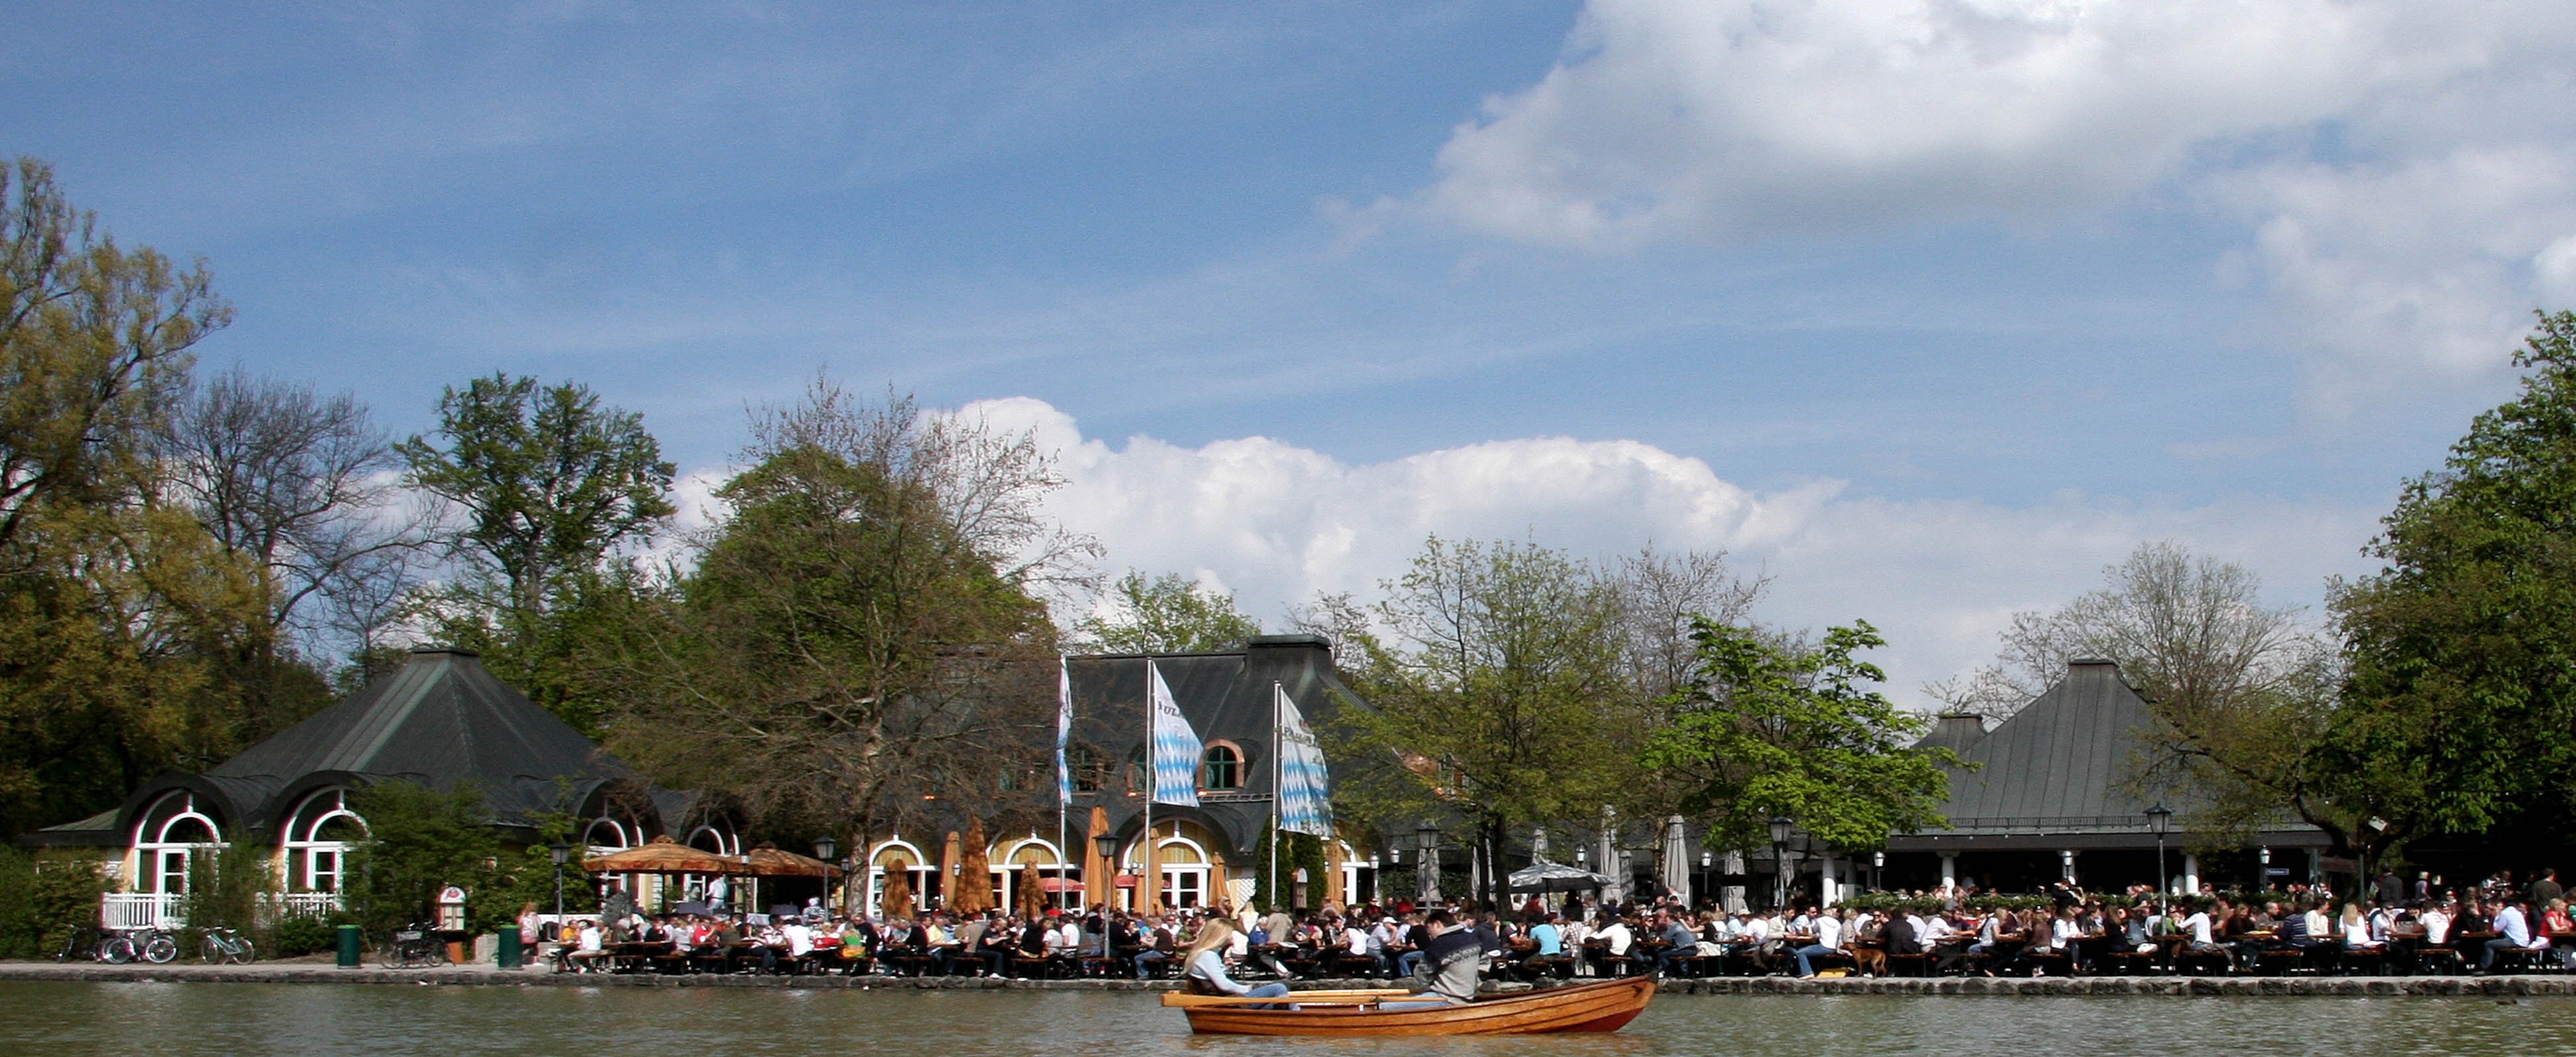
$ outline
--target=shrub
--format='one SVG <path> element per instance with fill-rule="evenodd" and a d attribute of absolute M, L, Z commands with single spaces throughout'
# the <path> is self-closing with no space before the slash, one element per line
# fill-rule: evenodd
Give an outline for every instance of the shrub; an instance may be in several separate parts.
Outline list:
<path fill-rule="evenodd" d="M 336 927 L 345 915 L 335 915 L 329 919 L 305 915 L 291 915 L 281 919 L 268 931 L 265 953 L 275 957 L 293 957 L 332 949 L 336 943 Z"/>

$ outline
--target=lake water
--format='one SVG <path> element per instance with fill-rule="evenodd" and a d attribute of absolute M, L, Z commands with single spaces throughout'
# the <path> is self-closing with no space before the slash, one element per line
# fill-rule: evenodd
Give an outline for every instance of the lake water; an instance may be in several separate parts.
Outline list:
<path fill-rule="evenodd" d="M 374 1054 L 808 1054 L 886 1052 L 923 1057 L 1257 1057 L 1356 1053 L 1448 1057 L 1712 1055 L 1939 1054 L 2170 1055 L 2193 1052 L 2368 1055 L 2576 1054 L 2576 999 L 2394 998 L 2168 998 L 1860 996 L 1675 996 L 1661 999 L 1618 1035 L 1471 1039 L 1320 1040 L 1190 1037 L 1178 1012 L 1162 1009 L 1153 995 L 1127 993 L 395 986 L 11 982 L 0 985 L 0 1054 L 11 1056 L 188 1052 L 300 1055 Z"/>

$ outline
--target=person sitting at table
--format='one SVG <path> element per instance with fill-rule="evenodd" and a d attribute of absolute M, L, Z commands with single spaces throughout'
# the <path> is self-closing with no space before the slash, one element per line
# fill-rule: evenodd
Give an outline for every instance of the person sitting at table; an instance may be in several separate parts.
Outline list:
<path fill-rule="evenodd" d="M 1012 958 L 1020 940 L 1019 933 L 1010 919 L 994 914 L 988 916 L 985 929 L 979 934 L 977 944 L 973 952 L 981 964 L 980 972 L 984 977 L 997 978 L 1008 976 Z"/>
<path fill-rule="evenodd" d="M 606 932 L 596 919 L 585 919 L 579 923 L 575 941 L 569 959 L 574 972 L 598 972 L 598 964 L 608 955 L 605 948 Z"/>
<path fill-rule="evenodd" d="M 2520 896 L 2508 896 L 2493 916 L 2493 931 L 2498 934 L 2485 942 L 2478 967 L 2481 974 L 2490 971 L 2501 951 L 2530 951 L 2547 949 L 2550 943 L 2544 938 L 2535 937 Z"/>
<path fill-rule="evenodd" d="M 963 951 L 963 944 L 944 911 L 928 917 L 923 927 L 922 949 L 931 957 L 940 976 L 952 975 L 955 960 Z"/>
<path fill-rule="evenodd" d="M 1688 927 L 1677 921 L 1670 910 L 1656 910 L 1653 921 L 1655 972 L 1663 977 L 1675 975 L 1676 960 L 1697 955 L 1696 937 Z"/>
<path fill-rule="evenodd" d="M 1050 917 L 1054 924 L 1046 941 L 1046 949 L 1050 956 L 1070 962 L 1078 958 L 1083 941 L 1083 934 L 1081 926 L 1072 915 L 1061 915 L 1050 911 Z"/>
<path fill-rule="evenodd" d="M 2373 939 L 2368 922 L 2357 903 L 2346 902 L 2343 908 L 2339 930 L 2344 950 L 2350 952 L 2380 953 L 2385 951 L 2385 944 Z"/>
<path fill-rule="evenodd" d="M 1612 975 L 1618 972 L 1619 962 L 1629 956 L 1634 944 L 1634 935 L 1623 920 L 1605 911 L 1595 923 L 1590 941 L 1600 953 L 1603 975 Z"/>
<path fill-rule="evenodd" d="M 1158 915 L 1149 915 L 1138 935 L 1140 949 L 1131 959 L 1136 979 L 1143 980 L 1149 978 L 1151 963 L 1169 960 L 1176 948 L 1177 933 L 1167 928 L 1165 919 Z"/>
<path fill-rule="evenodd" d="M 1799 947 L 1793 952 L 1798 977 L 1811 978 L 1816 974 L 1811 960 L 1816 957 L 1838 954 L 1844 924 L 1830 912 L 1814 914 L 1809 920 L 1812 939 L 1808 944 Z"/>

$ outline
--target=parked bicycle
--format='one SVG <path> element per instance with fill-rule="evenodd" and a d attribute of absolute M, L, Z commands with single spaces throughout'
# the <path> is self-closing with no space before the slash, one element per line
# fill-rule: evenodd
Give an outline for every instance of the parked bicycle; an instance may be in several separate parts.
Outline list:
<path fill-rule="evenodd" d="M 425 967 L 448 964 L 446 947 L 425 923 L 416 923 L 388 935 L 377 945 L 378 964 L 386 969 Z"/>
<path fill-rule="evenodd" d="M 155 964 L 165 964 L 175 960 L 179 951 L 177 937 L 155 926 L 130 931 L 125 937 L 142 960 Z"/>
<path fill-rule="evenodd" d="M 204 931 L 201 941 L 201 958 L 208 964 L 248 964 L 256 959 L 256 952 L 252 941 L 228 928 L 214 927 Z"/>
<path fill-rule="evenodd" d="M 134 960 L 138 953 L 131 940 L 121 935 L 104 931 L 94 926 L 80 925 L 70 931 L 55 956 L 58 962 L 68 962 L 76 958 L 120 964 Z"/>

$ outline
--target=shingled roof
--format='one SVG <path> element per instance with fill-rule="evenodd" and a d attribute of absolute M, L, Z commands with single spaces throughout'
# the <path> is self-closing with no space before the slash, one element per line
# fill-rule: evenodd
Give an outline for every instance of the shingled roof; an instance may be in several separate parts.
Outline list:
<path fill-rule="evenodd" d="M 639 774 L 576 730 L 494 677 L 471 651 L 444 648 L 414 649 L 404 668 L 199 775 L 165 775 L 134 791 L 109 831 L 92 819 L 57 827 L 60 842 L 124 841 L 139 813 L 167 791 L 183 788 L 215 799 L 226 828 L 257 833 L 273 830 L 304 794 L 330 786 L 404 780 L 443 790 L 470 783 L 479 789 L 500 825 L 526 826 L 538 813 L 578 809 L 611 782 L 631 787 L 667 815 L 689 796 L 651 787 Z"/>
<path fill-rule="evenodd" d="M 1946 717 L 1919 745 L 1951 747 L 1969 767 L 1950 771 L 1946 827 L 1890 838 L 1890 851 L 1961 847 L 1961 839 L 2007 846 L 2031 837 L 2052 836 L 2049 846 L 2152 846 L 2146 811 L 2153 801 L 2132 787 L 2153 720 L 2148 704 L 2109 660 L 2070 660 L 2065 677 L 2043 694 L 1981 737 L 1970 732 L 1974 719 Z M 2165 796 L 2167 806 L 2187 811 L 2192 792 L 2180 789 Z M 2284 822 L 2287 831 L 2314 831 Z"/>

